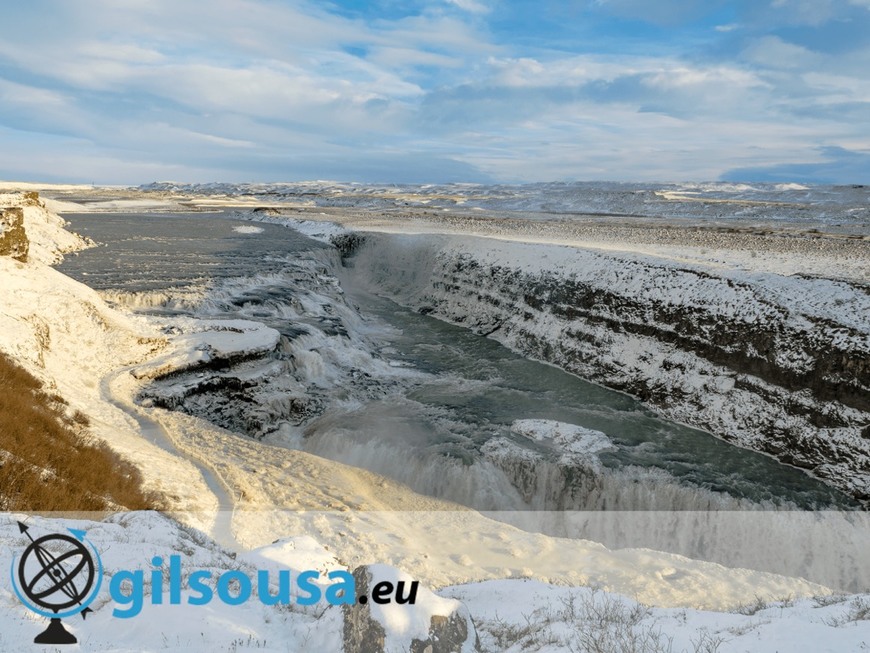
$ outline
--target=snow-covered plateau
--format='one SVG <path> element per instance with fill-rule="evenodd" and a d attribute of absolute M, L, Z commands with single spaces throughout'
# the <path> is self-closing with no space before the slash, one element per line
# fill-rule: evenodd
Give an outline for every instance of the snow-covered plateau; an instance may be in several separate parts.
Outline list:
<path fill-rule="evenodd" d="M 578 537 L 555 537 L 410 488 L 411 483 L 289 447 L 324 403 L 344 401 L 349 411 L 370 395 L 403 387 L 427 372 L 407 367 L 376 346 L 371 324 L 356 315 L 330 270 L 340 253 L 323 248 L 300 257 L 299 266 L 259 278 L 260 288 L 306 281 L 294 304 L 272 304 L 273 314 L 232 301 L 252 286 L 232 279 L 182 292 L 100 294 L 49 266 L 64 254 L 90 245 L 64 228 L 50 201 L 9 192 L 0 196 L 0 207 L 20 208 L 31 251 L 26 261 L 0 255 L 0 347 L 91 419 L 91 432 L 140 467 L 148 487 L 167 497 L 168 513 L 128 513 L 105 517 L 0 516 L 0 551 L 7 562 L 27 544 L 16 523 L 23 519 L 36 532 L 84 529 L 102 557 L 107 581 L 120 569 L 150 569 L 152 557 L 181 553 L 186 567 L 209 569 L 348 569 L 363 587 L 381 579 L 418 579 L 424 584 L 418 606 L 326 607 L 243 605 L 154 605 L 146 599 L 140 616 L 120 621 L 107 594 L 98 597 L 87 620 L 64 619 L 84 650 L 451 651 L 850 651 L 870 647 L 870 594 L 839 594 L 848 584 L 837 564 L 856 569 L 863 591 L 870 576 L 862 557 L 867 526 L 862 513 L 792 514 L 753 512 L 754 530 L 767 519 L 775 533 L 763 558 L 792 557 L 789 575 L 719 564 L 644 548 L 613 549 Z M 867 420 L 867 289 L 856 279 L 776 274 L 702 262 L 712 256 L 696 250 L 693 262 L 656 259 L 647 253 L 455 235 L 429 221 L 418 235 L 389 220 L 363 225 L 345 223 L 364 237 L 337 240 L 356 281 L 411 307 L 496 337 L 509 347 L 638 396 L 664 414 L 783 458 L 782 454 L 860 499 L 867 496 L 867 453 L 860 433 Z M 515 419 L 503 447 L 488 443 L 493 466 L 518 442 L 561 452 L 555 470 L 583 464 L 594 470 L 612 445 L 602 432 L 559 422 Z M 0 649 L 25 651 L 46 621 L 23 608 L 7 580 L 0 582 Z M 740 545 L 742 516 L 715 532 L 685 531 L 688 539 L 716 538 Z M 686 527 L 678 514 L 651 512 L 638 517 L 637 529 Z M 309 233 L 335 238 L 337 217 L 304 213 Z M 298 328 L 284 333 L 270 324 L 277 312 Z M 224 377 L 237 400 L 218 400 Z M 186 411 L 160 409 L 158 405 L 190 400 Z M 281 429 L 263 428 L 277 413 L 285 417 Z M 179 314 L 178 308 L 195 304 L 204 315 Z M 156 310 L 145 316 L 129 308 L 137 303 Z M 837 579 L 827 584 L 805 580 L 808 575 Z"/>

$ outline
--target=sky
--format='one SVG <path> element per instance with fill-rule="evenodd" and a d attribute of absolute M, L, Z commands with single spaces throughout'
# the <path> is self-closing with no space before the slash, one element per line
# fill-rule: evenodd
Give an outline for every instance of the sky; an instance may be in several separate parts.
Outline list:
<path fill-rule="evenodd" d="M 0 179 L 115 184 L 171 180 L 183 182 L 328 180 L 397 183 L 584 181 L 788 181 L 826 183 L 870 183 L 870 0 L 348 0 L 329 2 L 270 0 L 33 0 L 4 4 L 0 26 Z"/>

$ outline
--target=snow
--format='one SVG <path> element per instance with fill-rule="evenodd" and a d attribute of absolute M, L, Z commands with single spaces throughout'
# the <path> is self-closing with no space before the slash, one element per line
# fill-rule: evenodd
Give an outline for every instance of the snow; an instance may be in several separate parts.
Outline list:
<path fill-rule="evenodd" d="M 771 605 L 747 604 L 738 614 L 680 609 L 646 608 L 630 598 L 590 588 L 557 587 L 530 580 L 501 580 L 444 589 L 442 594 L 461 600 L 472 611 L 484 651 L 501 651 L 507 653 L 537 650 L 553 653 L 587 650 L 592 643 L 607 651 L 630 650 L 715 651 L 722 653 L 778 653 L 784 651 L 799 653 L 862 651 L 870 641 L 870 620 L 853 618 L 865 604 L 866 597 L 841 597 L 832 601 L 790 600 Z M 661 645 L 661 649 L 652 648 L 655 641 Z M 645 640 L 650 648 L 640 648 Z"/>
<path fill-rule="evenodd" d="M 255 548 L 247 552 L 242 552 L 239 557 L 259 569 L 272 569 L 317 570 L 324 574 L 332 571 L 346 568 L 337 558 L 312 537 L 307 535 L 281 538 L 270 544 Z"/>
<path fill-rule="evenodd" d="M 163 605 L 151 605 L 150 561 L 156 554 L 167 560 L 171 554 L 182 554 L 184 570 L 204 569 L 216 576 L 226 570 L 240 568 L 252 573 L 257 567 L 233 557 L 231 553 L 221 549 L 200 534 L 156 513 L 128 513 L 114 516 L 103 522 L 11 515 L 0 523 L 0 550 L 5 561 L 21 553 L 26 539 L 19 533 L 15 519 L 25 519 L 34 536 L 63 531 L 69 527 L 82 529 L 100 554 L 104 570 L 103 586 L 86 621 L 74 616 L 64 620 L 64 626 L 79 638 L 79 645 L 71 650 L 131 652 L 164 650 L 223 651 L 251 648 L 269 652 L 300 650 L 340 651 L 341 615 L 336 609 L 319 616 L 296 605 L 286 608 L 267 608 L 254 599 L 240 606 L 230 606 L 216 600 L 204 606 L 186 605 L 189 589 L 182 592 L 182 605 L 172 606 L 165 597 Z M 34 636 L 45 628 L 46 620 L 27 612 L 13 595 L 6 582 L 0 585 L 0 650 L 30 650 Z M 116 606 L 107 592 L 109 580 L 119 569 L 144 569 L 146 582 L 142 611 L 137 617 L 122 620 L 111 614 Z"/>
<path fill-rule="evenodd" d="M 159 490 L 174 498 L 178 507 L 188 510 L 206 510 L 214 507 L 213 499 L 189 462 L 167 454 L 141 437 L 138 426 L 131 416 L 104 398 L 104 389 L 110 384 L 116 370 L 159 353 L 167 345 L 163 335 L 153 330 L 142 320 L 109 308 L 96 292 L 54 270 L 38 258 L 22 263 L 0 256 L 0 276 L 3 292 L 0 314 L 0 349 L 11 356 L 69 402 L 71 409 L 79 409 L 91 419 L 91 433 L 140 466 L 149 487 Z M 62 222 L 55 217 L 44 222 L 45 228 L 39 232 L 46 241 L 40 246 L 44 252 L 56 251 L 57 244 L 68 242 L 61 232 Z"/>
<path fill-rule="evenodd" d="M 731 608 L 755 600 L 828 594 L 827 588 L 801 579 L 719 565 L 644 549 L 612 550 L 587 540 L 550 537 L 526 531 L 450 503 L 415 494 L 402 484 L 360 469 L 236 435 L 191 416 L 138 406 L 132 401 L 145 378 L 226 357 L 267 350 L 277 344 L 277 332 L 251 320 L 213 321 L 146 319 L 107 305 L 95 292 L 47 267 L 60 253 L 85 244 L 63 233 L 61 220 L 41 208 L 28 218 L 37 255 L 25 264 L 1 258 L 0 346 L 91 418 L 93 433 L 142 468 L 148 485 L 162 491 L 171 503 L 170 512 L 180 523 L 155 513 L 125 513 L 102 522 L 29 517 L 31 528 L 53 532 L 70 525 L 86 530 L 103 556 L 107 576 L 126 566 L 146 567 L 152 555 L 184 552 L 186 564 L 221 570 L 238 567 L 352 569 L 361 564 L 378 563 L 380 572 L 396 579 L 420 579 L 428 588 L 417 612 L 393 606 L 376 612 L 397 648 L 422 632 L 428 616 L 442 614 L 461 600 L 480 628 L 484 650 L 530 650 L 517 643 L 502 647 L 496 635 L 501 623 L 521 629 L 529 615 L 533 626 L 558 631 L 553 643 L 540 650 L 572 650 L 558 641 L 577 629 L 578 617 L 558 612 L 571 596 L 589 597 L 591 584 L 604 588 L 597 595 L 631 607 L 634 601 L 615 597 L 614 592 L 656 606 L 643 621 L 674 637 L 675 649 L 688 648 L 703 631 L 729 639 L 720 650 L 855 650 L 870 638 L 867 620 L 850 620 L 856 596 L 819 608 L 810 599 L 768 608 L 751 616 L 699 611 Z M 141 616 L 119 624 L 104 594 L 87 621 L 68 620 L 84 649 L 96 651 L 191 650 L 339 651 L 342 624 L 339 610 L 274 610 L 252 602 L 239 608 L 216 603 L 201 608 L 145 605 Z M 595 432 L 552 422 L 515 422 L 515 432 L 583 454 L 604 450 L 608 443 Z M 5 584 L 0 584 L 0 649 L 21 651 L 45 625 L 22 608 Z M 24 544 L 11 514 L 0 520 L 0 550 L 6 560 Z M 220 537 L 229 549 L 216 545 L 211 536 Z"/>
<path fill-rule="evenodd" d="M 204 320 L 185 318 L 172 319 L 171 351 L 151 359 L 147 363 L 136 368 L 132 373 L 137 379 L 148 379 L 174 372 L 178 372 L 202 367 L 215 362 L 231 360 L 236 357 L 249 357 L 273 350 L 278 344 L 280 337 L 279 332 L 260 323 L 243 320 Z"/>
<path fill-rule="evenodd" d="M 550 420 L 534 419 L 514 420 L 511 426 L 511 432 L 539 441 L 548 441 L 560 449 L 570 453 L 584 455 L 592 454 L 614 448 L 613 444 L 604 433 L 575 425 Z"/>
<path fill-rule="evenodd" d="M 621 637 L 659 636 L 673 640 L 672 651 L 694 651 L 697 641 L 721 642 L 715 650 L 725 652 L 751 651 L 836 652 L 860 650 L 870 639 L 870 621 L 866 617 L 870 595 L 809 599 L 791 598 L 769 606 L 750 597 L 736 612 L 717 612 L 687 608 L 649 608 L 631 598 L 592 587 L 566 586 L 519 578 L 449 586 L 434 593 L 421 586 L 415 611 L 406 606 L 370 604 L 374 618 L 387 627 L 387 651 L 407 651 L 410 640 L 427 636 L 430 616 L 448 614 L 455 609 L 473 618 L 484 652 L 541 650 L 555 653 L 576 650 L 586 635 L 602 643 Z M 206 537 L 156 513 L 126 513 L 103 521 L 11 515 L 0 521 L 0 551 L 5 560 L 20 555 L 26 540 L 18 531 L 15 519 L 25 519 L 34 536 L 76 528 L 84 530 L 102 558 L 105 588 L 119 569 L 144 569 L 146 582 L 141 614 L 123 621 L 111 615 L 115 605 L 104 590 L 99 594 L 87 619 L 66 618 L 63 625 L 77 636 L 84 651 L 150 651 L 182 648 L 199 653 L 251 649 L 267 651 L 340 651 L 342 621 L 340 610 L 323 606 L 264 607 L 256 599 L 236 607 L 215 600 L 205 606 L 186 605 L 190 592 L 183 586 L 180 605 L 152 605 L 150 581 L 151 558 L 181 554 L 185 573 L 202 568 L 216 576 L 229 569 L 240 569 L 252 575 L 256 569 L 268 570 L 272 579 L 278 569 L 334 569 L 339 567 L 310 539 L 282 540 L 237 557 L 217 546 Z M 0 585 L 0 646 L 5 650 L 25 650 L 47 622 L 26 612 L 5 583 Z M 371 566 L 375 580 L 411 581 L 413 577 L 393 567 L 377 563 Z M 679 569 L 665 568 L 662 575 L 678 575 Z"/>
<path fill-rule="evenodd" d="M 375 602 L 369 602 L 372 617 L 386 629 L 385 651 L 389 653 L 399 653 L 410 650 L 411 643 L 415 639 L 423 640 L 428 639 L 432 617 L 437 615 L 447 617 L 457 610 L 462 610 L 461 604 L 458 600 L 443 598 L 424 587 L 418 589 L 416 605 L 382 604 Z M 383 564 L 374 564 L 367 567 L 371 575 L 371 587 L 383 582 L 387 582 L 396 588 L 400 582 L 405 585 L 405 592 L 409 591 L 410 583 L 415 580 L 409 574 Z M 473 653 L 473 649 L 466 651 L 461 653 Z"/>
<path fill-rule="evenodd" d="M 241 549 L 254 549 L 273 543 L 276 538 L 309 534 L 351 569 L 361 564 L 382 563 L 400 568 L 431 587 L 493 578 L 526 576 L 572 584 L 591 582 L 660 605 L 703 605 L 709 607 L 728 607 L 751 600 L 758 593 L 768 597 L 811 595 L 826 590 L 817 584 L 751 570 L 736 570 L 679 556 L 643 550 L 612 551 L 589 541 L 556 538 L 521 530 L 448 502 L 418 495 L 398 483 L 366 471 L 281 447 L 273 447 L 209 426 L 201 420 L 183 414 L 154 411 L 188 454 L 203 459 L 238 497 L 232 516 L 233 533 Z M 672 578 L 662 583 L 662 568 L 675 570 Z"/>
<path fill-rule="evenodd" d="M 259 222 L 264 222 L 288 226 L 313 239 L 322 242 L 329 243 L 332 237 L 343 234 L 348 233 L 347 229 L 333 222 L 316 220 L 308 220 L 282 216 L 278 216 L 254 214 L 252 215 L 246 215 L 243 217 Z"/>

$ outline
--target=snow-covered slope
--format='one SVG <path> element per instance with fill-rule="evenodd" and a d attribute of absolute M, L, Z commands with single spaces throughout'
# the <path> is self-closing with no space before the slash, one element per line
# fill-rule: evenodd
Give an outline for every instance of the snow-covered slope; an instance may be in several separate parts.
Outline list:
<path fill-rule="evenodd" d="M 84 240 L 63 229 L 65 221 L 42 207 L 32 196 L 1 195 L 2 204 L 23 206 L 31 256 L 23 263 L 7 257 L 0 257 L 0 349 L 11 356 L 69 402 L 71 409 L 79 410 L 90 418 L 92 434 L 135 463 L 142 471 L 148 486 L 171 497 L 173 506 L 182 510 L 200 511 L 214 508 L 216 504 L 193 466 L 161 449 L 141 437 L 138 426 L 128 415 L 103 399 L 101 381 L 109 372 L 153 355 L 165 347 L 166 339 L 142 321 L 109 308 L 96 292 L 49 267 L 61 255 L 88 245 Z"/>

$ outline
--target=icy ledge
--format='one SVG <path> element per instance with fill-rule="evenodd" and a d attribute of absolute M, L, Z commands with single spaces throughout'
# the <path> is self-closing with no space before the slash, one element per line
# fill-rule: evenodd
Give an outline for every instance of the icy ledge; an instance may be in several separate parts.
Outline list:
<path fill-rule="evenodd" d="M 602 432 L 566 423 L 551 420 L 535 419 L 514 420 L 511 426 L 511 432 L 521 435 L 533 440 L 551 443 L 560 450 L 572 455 L 587 456 L 613 448 L 613 442 Z"/>

